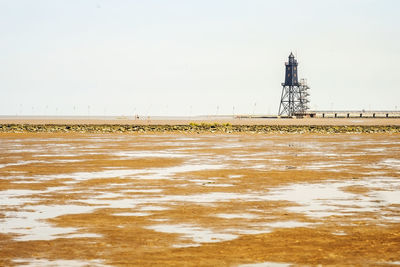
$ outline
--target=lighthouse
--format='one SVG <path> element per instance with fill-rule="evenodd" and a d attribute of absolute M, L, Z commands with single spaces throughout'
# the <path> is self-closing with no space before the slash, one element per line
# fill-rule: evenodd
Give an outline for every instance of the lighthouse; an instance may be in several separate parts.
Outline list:
<path fill-rule="evenodd" d="M 280 104 L 278 114 L 280 116 L 304 116 L 309 108 L 308 104 L 309 102 L 309 94 L 308 90 L 310 89 L 307 84 L 305 79 L 301 79 L 299 83 L 298 72 L 298 63 L 293 54 L 291 52 L 288 58 L 288 62 L 285 62 L 285 81 L 282 85 L 282 91 Z"/>

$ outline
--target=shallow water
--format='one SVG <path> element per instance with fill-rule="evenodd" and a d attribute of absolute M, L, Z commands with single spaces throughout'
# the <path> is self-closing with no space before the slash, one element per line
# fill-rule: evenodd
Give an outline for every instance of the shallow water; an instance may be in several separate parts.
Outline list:
<path fill-rule="evenodd" d="M 350 181 L 334 181 L 322 183 L 309 183 L 297 184 L 284 187 L 275 188 L 270 191 L 267 199 L 278 201 L 290 201 L 297 205 L 288 208 L 289 211 L 294 212 L 304 213 L 309 216 L 319 218 L 331 216 L 351 216 L 358 213 L 369 212 L 375 212 L 382 214 L 384 209 L 389 205 L 395 205 L 400 203 L 400 179 L 386 178 L 374 178 L 374 179 Z M 378 191 L 369 192 L 368 194 L 357 194 L 341 190 L 349 186 L 360 186 L 368 188 L 379 188 Z M 400 213 L 398 217 L 392 217 L 391 222 L 400 222 Z M 388 218 L 383 217 L 383 223 Z"/>
<path fill-rule="evenodd" d="M 12 211 L 10 212 L 5 212 L 6 219 L 0 219 L 1 224 L 0 228 L 0 232 L 5 233 L 15 233 L 19 235 L 15 239 L 20 241 L 39 240 L 50 240 L 62 237 L 76 237 L 78 229 L 70 227 L 57 227 L 46 222 L 45 220 L 48 219 L 57 217 L 61 215 L 86 213 L 93 211 L 92 207 L 73 205 L 54 205 L 50 206 L 40 205 L 29 205 L 24 207 L 24 209 L 17 212 Z M 98 237 L 99 235 L 92 234 L 88 237 Z"/>

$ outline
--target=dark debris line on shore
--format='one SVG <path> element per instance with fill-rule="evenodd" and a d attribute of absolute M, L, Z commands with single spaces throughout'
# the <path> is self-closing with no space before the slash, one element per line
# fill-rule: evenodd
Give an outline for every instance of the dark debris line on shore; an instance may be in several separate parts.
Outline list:
<path fill-rule="evenodd" d="M 67 132 L 90 133 L 109 133 L 140 132 L 147 133 L 176 132 L 199 133 L 204 133 L 208 132 L 215 133 L 300 133 L 400 133 L 400 126 L 359 126 L 361 125 L 347 126 L 317 125 L 313 126 L 305 125 L 243 125 L 219 124 L 204 124 L 191 123 L 184 125 L 126 125 L 114 124 L 116 125 L 102 124 L 97 125 L 89 124 L 65 125 L 61 124 L 0 124 L 0 132 L 7 133 L 22 133 L 26 132 L 30 133 L 39 132 Z"/>

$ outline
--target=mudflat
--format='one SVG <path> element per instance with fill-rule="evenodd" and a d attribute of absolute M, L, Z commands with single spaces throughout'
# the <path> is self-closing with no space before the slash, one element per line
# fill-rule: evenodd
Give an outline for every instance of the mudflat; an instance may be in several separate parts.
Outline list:
<path fill-rule="evenodd" d="M 237 266 L 251 264 L 268 264 L 272 266 L 317 265 L 387 266 L 400 263 L 400 135 L 387 133 L 352 134 L 302 134 L 146 133 L 83 134 L 82 133 L 0 133 L 0 265 L 58 266 Z"/>

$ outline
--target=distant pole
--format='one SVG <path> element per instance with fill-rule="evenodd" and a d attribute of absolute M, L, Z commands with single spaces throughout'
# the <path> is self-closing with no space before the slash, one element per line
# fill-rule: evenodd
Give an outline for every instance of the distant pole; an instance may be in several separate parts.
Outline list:
<path fill-rule="evenodd" d="M 90 116 L 90 105 L 88 105 L 88 116 Z"/>
<path fill-rule="evenodd" d="M 233 106 L 232 111 L 233 118 L 235 115 L 235 106 Z"/>
<path fill-rule="evenodd" d="M 219 108 L 219 106 L 217 106 L 216 111 L 216 116 L 218 116 Z"/>
<path fill-rule="evenodd" d="M 149 119 L 150 118 L 149 113 L 151 109 L 152 105 L 153 104 L 150 104 L 147 109 L 145 116 L 146 117 Z"/>
<path fill-rule="evenodd" d="M 256 115 L 255 114 L 256 104 L 257 104 L 255 101 L 253 109 L 252 116 Z"/>

